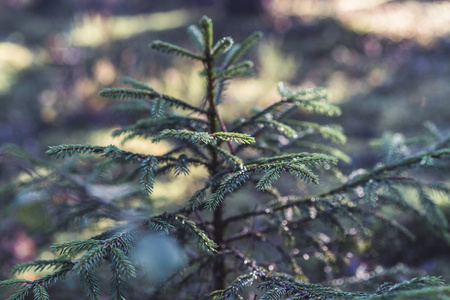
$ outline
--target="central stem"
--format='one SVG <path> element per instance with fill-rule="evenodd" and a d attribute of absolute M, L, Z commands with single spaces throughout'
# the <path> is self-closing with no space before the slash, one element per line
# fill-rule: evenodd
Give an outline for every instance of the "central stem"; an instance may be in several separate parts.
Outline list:
<path fill-rule="evenodd" d="M 205 66 L 207 77 L 207 85 L 206 100 L 208 104 L 208 119 L 210 126 L 210 133 L 214 133 L 219 131 L 218 122 L 221 120 L 218 114 L 215 101 L 215 90 L 216 79 L 214 67 L 214 59 L 209 52 L 205 52 Z M 214 290 L 225 289 L 225 268 L 224 259 L 221 255 L 215 258 L 213 267 L 214 285 Z M 215 242 L 219 245 L 223 244 L 224 234 L 224 228 L 222 204 L 220 204 L 213 213 L 213 221 L 214 229 L 213 233 Z M 209 148 L 211 156 L 210 176 L 215 176 L 219 171 L 220 164 L 218 154 L 214 146 L 210 146 Z M 216 192 L 219 184 L 212 185 L 212 193 Z"/>

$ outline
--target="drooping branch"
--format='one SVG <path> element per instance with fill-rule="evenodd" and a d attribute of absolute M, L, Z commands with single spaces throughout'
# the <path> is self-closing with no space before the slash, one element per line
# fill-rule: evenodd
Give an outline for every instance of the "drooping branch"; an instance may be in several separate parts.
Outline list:
<path fill-rule="evenodd" d="M 277 204 L 271 207 L 230 217 L 224 221 L 226 224 L 248 218 L 263 215 L 269 212 L 286 210 L 286 209 L 297 206 L 314 199 L 331 197 L 333 195 L 342 193 L 348 190 L 364 184 L 384 174 L 387 174 L 392 171 L 404 168 L 411 168 L 417 165 L 422 161 L 424 157 L 441 158 L 450 156 L 450 149 L 440 149 L 440 150 L 421 153 L 407 158 L 398 162 L 376 167 L 370 172 L 347 182 L 326 192 L 313 196 L 302 198 L 293 199 L 284 205 Z M 382 178 L 386 180 L 390 178 L 394 178 L 394 180 L 403 180 L 403 177 L 387 176 Z M 407 177 L 405 178 L 408 180 L 411 178 Z"/>

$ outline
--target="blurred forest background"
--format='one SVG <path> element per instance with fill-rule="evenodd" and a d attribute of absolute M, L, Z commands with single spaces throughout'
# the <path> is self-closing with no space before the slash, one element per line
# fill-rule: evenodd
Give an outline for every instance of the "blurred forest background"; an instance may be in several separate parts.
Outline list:
<path fill-rule="evenodd" d="M 342 149 L 351 155 L 352 162 L 344 168 L 371 167 L 379 158 L 378 151 L 369 147 L 371 140 L 381 138 L 384 132 L 402 132 L 407 138 L 424 132 L 426 121 L 430 121 L 443 130 L 450 129 L 450 1 L 326 0 L 188 0 L 155 1 L 129 0 L 0 0 L 0 144 L 15 143 L 41 159 L 48 145 L 86 143 L 99 145 L 120 144 L 109 135 L 118 125 L 131 123 L 130 117 L 111 113 L 109 101 L 98 97 L 98 91 L 106 87 L 118 86 L 122 76 L 130 76 L 145 82 L 162 92 L 199 103 L 203 95 L 203 84 L 198 63 L 159 54 L 149 49 L 148 43 L 157 38 L 193 49 L 185 33 L 186 27 L 206 14 L 213 19 L 217 36 L 231 36 L 239 42 L 255 30 L 264 31 L 264 39 L 253 49 L 251 58 L 255 61 L 258 78 L 241 79 L 232 83 L 227 92 L 227 101 L 222 108 L 225 119 L 239 115 L 253 106 L 267 104 L 277 99 L 276 83 L 283 80 L 295 87 L 325 86 L 329 92 L 330 101 L 341 106 L 344 114 L 333 122 L 342 125 L 349 139 Z M 399 263 L 445 277 L 450 283 L 450 248 L 426 233 L 426 228 L 409 224 L 420 238 L 415 242 L 399 239 L 395 242 L 398 249 L 388 253 L 377 253 L 376 244 L 362 248 L 372 250 L 350 260 L 355 270 L 361 263 L 402 267 Z M 15 264 L 51 254 L 42 251 L 39 246 L 49 242 L 37 232 L 46 225 L 35 206 L 19 210 L 0 221 L 0 231 L 10 233 L 0 237 L 0 279 L 5 277 L 8 268 Z M 0 186 L 21 175 L 20 167 L 0 156 Z M 182 198 L 184 193 L 167 183 L 167 189 L 156 190 L 154 197 Z M 149 144 L 134 141 L 126 144 L 121 148 L 148 154 Z M 441 206 L 448 206 L 450 199 L 443 199 Z"/>

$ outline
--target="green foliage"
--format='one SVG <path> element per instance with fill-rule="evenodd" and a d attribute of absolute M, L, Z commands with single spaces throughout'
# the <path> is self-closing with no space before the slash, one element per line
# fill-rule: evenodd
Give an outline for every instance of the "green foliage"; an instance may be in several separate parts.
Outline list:
<path fill-rule="evenodd" d="M 262 36 L 259 31 L 236 45 L 231 37 L 223 37 L 214 43 L 213 22 L 204 16 L 198 24 L 189 26 L 187 32 L 198 53 L 166 42 L 154 41 L 150 48 L 163 52 L 202 61 L 204 69 L 201 73 L 206 83 L 204 102 L 197 105 L 158 92 L 143 82 L 127 77 L 122 81 L 133 88 L 113 88 L 101 90 L 100 97 L 125 100 L 116 111 L 140 112 L 142 116 L 131 124 L 115 131 L 112 136 L 123 138 L 123 142 L 138 137 L 170 145 L 162 155 L 143 154 L 122 150 L 118 146 L 62 145 L 49 147 L 47 155 L 57 159 L 81 155 L 98 155 L 79 164 L 75 161 L 57 166 L 44 163 L 15 148 L 5 147 L 0 154 L 6 157 L 27 161 L 24 168 L 31 178 L 2 188 L 0 192 L 4 199 L 16 199 L 31 191 L 46 191 L 47 199 L 39 199 L 55 209 L 55 231 L 67 230 L 75 219 L 93 227 L 106 219 L 114 226 L 91 238 L 53 244 L 50 248 L 57 258 L 23 263 L 12 268 L 12 274 L 46 271 L 46 275 L 35 280 L 11 279 L 0 282 L 0 289 L 14 289 L 9 299 L 23 299 L 32 294 L 35 299 L 49 299 L 47 289 L 70 274 L 78 278 L 86 296 L 90 299 L 127 299 L 126 290 L 141 290 L 140 298 L 177 299 L 246 299 L 250 297 L 248 290 L 258 287 L 257 299 L 425 299 L 437 299 L 450 293 L 439 277 L 418 277 L 395 284 L 385 283 L 374 292 L 343 292 L 331 286 L 308 282 L 308 278 L 342 277 L 346 253 L 355 252 L 363 245 L 372 245 L 373 228 L 393 229 L 413 239 L 411 231 L 395 213 L 409 213 L 430 228 L 430 232 L 450 245 L 450 235 L 447 217 L 435 200 L 436 196 L 449 197 L 450 189 L 437 178 L 432 182 L 423 180 L 422 172 L 448 172 L 450 138 L 430 123 L 425 126 L 433 138 L 409 140 L 398 134 L 386 135 L 379 143 L 384 159 L 368 169 L 357 168 L 347 175 L 340 172 L 340 162 L 350 163 L 350 157 L 335 145 L 347 142 L 341 126 L 318 124 L 309 114 L 325 117 L 339 116 L 342 110 L 328 102 L 324 88 L 290 89 L 285 82 L 278 85 L 280 97 L 264 108 L 257 108 L 246 117 L 229 123 L 223 120 L 218 110 L 229 80 L 252 72 L 253 62 L 241 59 Z M 179 175 L 187 176 L 183 202 L 161 201 L 152 194 L 161 180 L 168 181 Z M 168 237 L 179 242 L 179 246 L 158 244 L 153 252 L 139 244 L 147 236 Z M 187 177 L 195 173 L 199 167 L 208 175 L 197 190 Z M 112 196 L 92 192 L 94 186 L 106 189 L 125 186 L 126 192 L 111 192 Z M 111 269 L 109 292 L 104 288 L 103 265 Z M 184 261 L 170 270 L 162 270 L 178 261 Z M 45 170 L 44 176 L 33 169 L 38 167 Z M 150 279 L 145 276 L 143 269 L 150 269 Z M 161 285 L 175 286 L 164 291 L 160 289 Z M 154 294 L 147 292 L 150 285 Z"/>
<path fill-rule="evenodd" d="M 213 56 L 217 56 L 222 54 L 228 52 L 233 45 L 234 43 L 233 39 L 230 37 L 224 37 L 216 43 L 216 44 L 212 50 L 212 52 Z"/>
<path fill-rule="evenodd" d="M 153 100 L 158 99 L 162 99 L 167 102 L 170 107 L 175 107 L 180 108 L 184 110 L 191 110 L 196 112 L 205 113 L 202 109 L 170 96 L 158 93 L 154 90 L 140 89 L 118 88 L 113 88 L 109 89 L 105 89 L 99 92 L 99 95 L 105 98 L 125 100 L 140 99 Z"/>
<path fill-rule="evenodd" d="M 8 297 L 6 300 L 24 300 L 25 298 L 29 293 L 29 289 L 27 287 L 26 289 L 22 289 L 17 292 L 14 294 Z"/>
<path fill-rule="evenodd" d="M 252 273 L 242 275 L 238 277 L 227 287 L 223 290 L 218 290 L 211 293 L 201 298 L 202 300 L 211 299 L 223 300 L 228 299 L 244 299 L 239 293 L 251 286 L 256 279 L 257 279 L 256 272 L 250 272 Z"/>
<path fill-rule="evenodd" d="M 125 277 L 136 277 L 136 270 L 134 266 L 131 261 L 127 258 L 124 252 L 119 248 L 111 248 L 110 252 L 108 253 L 111 255 L 112 265 L 114 269 L 117 273 L 121 274 Z"/>
<path fill-rule="evenodd" d="M 206 192 L 207 188 L 206 187 L 196 191 L 192 197 L 191 197 L 186 206 L 187 211 L 192 211 L 196 209 L 205 201 L 206 197 Z"/>
<path fill-rule="evenodd" d="M 3 289 L 17 287 L 27 284 L 30 281 L 28 281 L 24 279 L 8 279 L 10 280 L 1 281 L 0 284 L 0 290 Z"/>
<path fill-rule="evenodd" d="M 86 270 L 81 272 L 80 276 L 81 284 L 85 292 L 86 296 L 90 299 L 96 300 L 100 300 L 101 299 L 100 294 L 100 288 L 98 280 L 93 274 L 91 271 Z"/>
<path fill-rule="evenodd" d="M 222 140 L 227 141 L 234 141 L 240 143 L 247 144 L 254 143 L 255 139 L 248 134 L 239 133 L 233 132 L 216 132 L 212 134 L 213 138 Z"/>
<path fill-rule="evenodd" d="M 213 43 L 213 24 L 211 19 L 205 16 L 204 16 L 200 19 L 199 23 L 203 38 L 203 43 L 205 51 L 205 53 L 209 53 L 211 50 Z"/>
<path fill-rule="evenodd" d="M 85 250 L 90 250 L 100 245 L 100 241 L 96 240 L 80 240 L 78 241 L 73 241 L 62 243 L 55 244 L 50 247 L 52 248 L 50 248 L 52 252 L 59 252 L 60 255 L 74 256 L 81 252 Z"/>
<path fill-rule="evenodd" d="M 251 74 L 251 71 L 253 67 L 253 62 L 249 61 L 242 61 L 244 62 L 237 63 L 229 66 L 228 68 L 221 72 L 217 74 L 218 79 L 219 78 L 224 78 L 241 76 Z"/>
<path fill-rule="evenodd" d="M 224 199 L 227 194 L 234 192 L 237 188 L 245 183 L 249 178 L 249 173 L 245 170 L 240 170 L 232 175 L 219 185 L 217 189 L 211 197 L 207 202 L 205 206 L 206 209 L 213 210 L 217 209 Z"/>
<path fill-rule="evenodd" d="M 67 156 L 69 157 L 74 155 L 75 154 L 88 154 L 95 153 L 93 154 L 103 153 L 103 152 L 105 148 L 103 147 L 87 145 L 61 145 L 57 146 L 49 147 L 49 150 L 45 153 L 48 155 L 57 158 L 61 157 L 64 158 Z"/>
<path fill-rule="evenodd" d="M 319 133 L 322 137 L 326 139 L 330 139 L 333 143 L 342 144 L 346 143 L 346 137 L 342 131 L 342 127 L 338 126 L 332 126 L 328 125 L 324 126 L 316 123 L 299 121 L 293 120 L 287 120 L 286 123 L 292 127 L 297 128 L 303 128 L 310 131 Z"/>
<path fill-rule="evenodd" d="M 206 235 L 206 233 L 198 227 L 196 223 L 190 220 L 185 216 L 180 214 L 177 214 L 174 219 L 181 223 L 181 225 L 191 231 L 195 237 L 198 241 L 199 248 L 200 248 L 207 253 L 211 255 L 212 255 L 216 252 L 217 252 L 218 245 Z"/>
<path fill-rule="evenodd" d="M 139 89 L 150 90 L 148 91 L 153 91 L 155 90 L 146 84 L 135 79 L 128 77 L 123 77 L 122 80 L 123 83 L 129 85 L 130 85 L 135 88 Z"/>
<path fill-rule="evenodd" d="M 153 41 L 150 45 L 151 48 L 168 54 L 174 54 L 187 57 L 193 59 L 202 60 L 202 56 L 196 54 L 184 48 L 166 42 L 160 41 L 156 40 L 158 41 Z"/>
<path fill-rule="evenodd" d="M 152 219 L 148 221 L 147 227 L 152 231 L 157 232 L 164 232 L 167 234 L 174 229 L 175 229 L 174 226 L 159 218 L 152 218 Z"/>
<path fill-rule="evenodd" d="M 162 140 L 169 139 L 173 138 L 181 140 L 185 140 L 189 141 L 193 143 L 201 143 L 208 144 L 210 143 L 214 140 L 210 133 L 204 132 L 197 132 L 185 130 L 165 129 L 159 135 L 154 137 L 153 140 L 154 142 L 158 142 Z"/>
<path fill-rule="evenodd" d="M 166 102 L 162 99 L 158 99 L 154 101 L 154 102 L 151 109 L 151 116 L 154 118 L 158 118 L 164 115 L 166 107 Z"/>
<path fill-rule="evenodd" d="M 434 286 L 440 286 L 444 284 L 441 278 L 433 276 L 429 276 L 425 277 L 419 278 L 414 278 L 408 281 L 405 281 L 394 285 L 389 283 L 385 283 L 376 290 L 375 294 L 388 294 L 394 292 L 409 290 L 417 289 L 425 287 Z"/>
<path fill-rule="evenodd" d="M 233 47 L 225 59 L 224 63 L 228 66 L 237 63 L 240 58 L 247 52 L 248 52 L 251 47 L 263 36 L 262 32 L 255 32 L 247 38 L 241 43 L 234 46 Z"/>
<path fill-rule="evenodd" d="M 51 260 L 35 260 L 37 261 L 28 262 L 16 265 L 11 269 L 11 274 L 20 274 L 27 271 L 32 270 L 36 272 L 39 272 L 44 270 L 53 268 L 55 269 L 59 268 L 63 268 L 71 265 L 72 263 L 70 260 L 58 258 L 59 259 Z"/>
<path fill-rule="evenodd" d="M 138 120 L 136 124 L 119 129 L 113 132 L 113 136 L 116 137 L 125 135 L 124 142 L 132 139 L 138 137 L 146 137 L 153 136 L 159 134 L 162 130 L 170 128 L 179 127 L 187 128 L 191 130 L 205 130 L 206 128 L 204 120 L 189 117 L 179 116 L 162 116 L 158 118 L 147 118 Z"/>
<path fill-rule="evenodd" d="M 187 31 L 188 35 L 192 42 L 195 46 L 200 52 L 204 52 L 205 47 L 204 46 L 203 34 L 197 25 L 190 25 L 187 29 Z"/>
<path fill-rule="evenodd" d="M 147 156 L 142 162 L 140 166 L 140 170 L 142 174 L 141 177 L 140 182 L 142 191 L 151 194 L 153 191 L 154 183 L 154 179 L 156 175 L 157 169 L 157 163 L 158 163 L 156 158 L 152 156 Z"/>
<path fill-rule="evenodd" d="M 222 148 L 215 148 L 215 149 L 223 160 L 228 164 L 233 167 L 242 168 L 244 164 L 243 160 L 237 156 L 236 156 L 232 154 L 228 151 Z"/>
<path fill-rule="evenodd" d="M 218 132 L 211 134 L 207 132 L 198 132 L 183 130 L 165 129 L 158 135 L 153 138 L 153 142 L 158 142 L 162 140 L 173 138 L 181 140 L 186 140 L 196 144 L 200 143 L 209 144 L 214 142 L 218 140 L 229 141 L 233 141 L 245 144 L 255 142 L 254 138 L 247 134 L 238 133 L 232 132 Z"/>
<path fill-rule="evenodd" d="M 37 300 L 48 300 L 49 298 L 49 296 L 45 288 L 40 285 L 35 285 L 33 288 L 34 299 Z"/>
<path fill-rule="evenodd" d="M 113 272 L 116 270 L 114 268 L 112 271 L 113 273 L 111 281 L 111 292 L 110 292 L 112 300 L 119 300 L 126 299 L 127 294 L 126 293 L 126 284 L 125 282 L 117 272 Z"/>

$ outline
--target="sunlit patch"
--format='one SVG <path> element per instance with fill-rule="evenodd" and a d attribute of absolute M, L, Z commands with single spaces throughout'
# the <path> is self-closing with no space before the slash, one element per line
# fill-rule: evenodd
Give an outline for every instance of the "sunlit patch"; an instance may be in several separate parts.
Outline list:
<path fill-rule="evenodd" d="M 47 123 L 50 123 L 56 119 L 57 113 L 54 107 L 55 104 L 57 100 L 57 95 L 56 91 L 49 90 L 45 90 L 40 94 L 39 98 L 39 102 L 41 105 L 41 109 L 40 113 L 41 119 L 42 120 Z"/>
<path fill-rule="evenodd" d="M 76 18 L 74 27 L 71 33 L 74 46 L 95 47 L 113 41 L 127 39 L 138 34 L 149 31 L 159 31 L 172 29 L 185 26 L 194 21 L 195 17 L 187 10 L 182 9 L 164 12 L 133 16 L 107 17 L 99 14 L 93 15 L 81 15 Z"/>
<path fill-rule="evenodd" d="M 113 200 L 128 196 L 134 193 L 136 189 L 127 184 L 119 185 L 115 185 L 93 184 L 89 184 L 85 187 L 90 196 L 91 195 L 107 201 L 113 201 Z"/>
<path fill-rule="evenodd" d="M 104 58 L 99 60 L 94 64 L 93 71 L 95 77 L 101 85 L 106 86 L 110 85 L 114 82 L 116 75 L 116 71 L 113 65 L 109 59 Z"/>
<path fill-rule="evenodd" d="M 190 169 L 190 176 L 186 177 L 184 176 L 170 177 L 170 181 L 162 177 L 158 179 L 154 190 L 152 194 L 152 202 L 155 209 L 167 206 L 168 203 L 175 204 L 184 204 L 187 198 L 193 194 L 197 188 L 201 188 L 202 183 L 207 175 L 207 171 L 200 167 L 193 165 Z M 162 155 L 169 151 L 172 146 L 167 142 L 153 143 L 147 139 L 137 138 L 126 142 L 125 144 L 121 145 L 121 139 L 117 137 L 115 138 L 110 135 L 113 130 L 101 130 L 90 133 L 85 143 L 95 145 L 106 146 L 111 144 L 118 145 L 121 150 L 144 154 L 158 155 Z M 130 192 L 126 186 L 118 186 L 116 192 L 125 193 Z M 95 189 L 93 191 L 101 193 L 103 190 L 102 186 L 91 186 Z M 109 193 L 114 196 L 115 189 L 111 186 Z M 191 183 L 185 184 L 187 179 Z"/>
<path fill-rule="evenodd" d="M 0 45 L 0 94 L 6 92 L 11 86 L 15 82 L 15 78 L 19 72 L 29 67 L 33 63 L 34 57 L 33 53 L 26 48 L 17 44 L 6 42 L 2 42 Z"/>
<path fill-rule="evenodd" d="M 362 263 L 362 264 L 358 266 L 356 270 L 355 275 L 357 279 L 368 280 L 370 277 L 370 275 L 368 271 L 367 270 L 367 265 L 364 263 Z"/>
<path fill-rule="evenodd" d="M 258 80 L 251 78 L 237 78 L 228 86 L 225 92 L 226 105 L 234 106 L 234 109 L 223 110 L 222 117 L 227 121 L 235 118 L 238 116 L 244 116 L 248 108 L 256 105 L 264 107 L 278 100 L 280 96 L 275 88 L 279 81 L 291 81 L 294 77 L 301 63 L 301 58 L 289 54 L 281 53 L 280 45 L 274 40 L 263 43 L 258 49 L 258 65 L 257 63 Z"/>
<path fill-rule="evenodd" d="M 364 188 L 362 186 L 358 186 L 356 189 L 356 194 L 359 196 L 357 197 L 363 198 L 365 195 Z"/>
<path fill-rule="evenodd" d="M 344 24 L 353 30 L 359 32 L 370 32 L 397 41 L 404 39 L 412 39 L 423 45 L 429 45 L 434 39 L 447 35 L 450 31 L 450 26 L 448 26 L 450 19 L 450 3 L 446 2 L 436 2 L 422 3 L 414 1 L 406 1 L 401 3 L 397 2 L 390 3 L 369 11 L 360 11 L 341 18 Z"/>
<path fill-rule="evenodd" d="M 318 236 L 321 241 L 325 243 L 329 243 L 331 240 L 331 238 L 327 235 L 323 233 L 319 233 Z"/>
<path fill-rule="evenodd" d="M 319 1 L 310 0 L 295 1 L 270 0 L 267 10 L 276 18 L 282 18 L 286 16 L 299 16 L 304 21 L 312 21 L 323 18 L 330 17 L 337 19 L 343 26 L 360 33 L 368 33 L 396 41 L 411 39 L 425 46 L 433 43 L 436 38 L 443 37 L 450 33 L 450 3 L 446 1 L 425 2 L 409 1 L 365 0 L 366 1 L 354 0 Z M 364 47 L 369 56 L 377 56 L 380 52 L 379 46 L 372 42 Z"/>
<path fill-rule="evenodd" d="M 388 0 L 343 0 L 327 1 L 307 0 L 297 1 L 293 0 L 289 1 L 283 0 L 272 0 L 268 2 L 267 9 L 277 17 L 281 17 L 284 15 L 301 15 L 302 17 L 306 17 L 306 21 L 312 21 L 317 18 L 321 18 L 335 15 L 339 12 L 349 12 L 369 9 L 383 3 L 388 2 Z"/>
<path fill-rule="evenodd" d="M 27 236 L 26 235 L 23 231 L 20 231 L 18 235 L 15 237 L 14 246 L 13 244 L 14 255 L 18 260 L 23 261 L 32 259 L 35 254 L 36 250 L 36 245 L 33 239 Z"/>
<path fill-rule="evenodd" d="M 106 146 L 112 144 L 116 145 L 120 145 L 120 149 L 137 153 L 157 155 L 162 155 L 167 152 L 170 146 L 167 142 L 162 142 L 155 144 L 150 141 L 145 139 L 141 139 L 137 138 L 132 140 L 127 141 L 125 144 L 121 145 L 122 140 L 119 136 L 115 138 L 110 135 L 115 129 L 109 130 L 100 130 L 90 133 L 87 139 L 87 143 L 91 144 L 96 145 Z"/>

